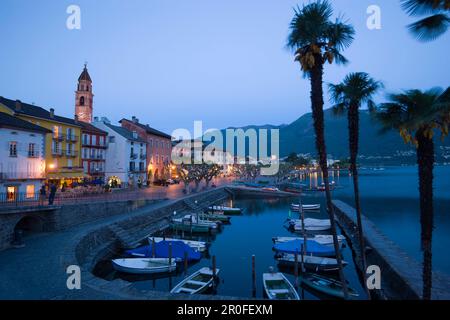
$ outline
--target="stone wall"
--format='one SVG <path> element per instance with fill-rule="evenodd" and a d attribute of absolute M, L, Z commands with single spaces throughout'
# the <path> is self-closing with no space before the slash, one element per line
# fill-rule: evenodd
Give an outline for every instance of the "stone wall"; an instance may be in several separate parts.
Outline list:
<path fill-rule="evenodd" d="M 413 300 L 420 299 L 422 295 L 422 265 L 408 255 L 396 244 L 383 235 L 375 225 L 366 217 L 362 215 L 362 220 L 366 251 L 367 264 L 380 266 L 381 272 L 381 290 L 374 292 L 378 297 L 393 300 Z M 356 263 L 361 273 L 359 241 L 357 230 L 356 213 L 355 209 L 343 202 L 335 200 L 333 203 L 335 210 L 335 214 L 341 227 L 349 240 L 349 243 L 356 257 Z M 432 299 L 437 300 L 446 300 L 450 299 L 450 276 L 437 272 L 433 272 L 433 282 Z"/>

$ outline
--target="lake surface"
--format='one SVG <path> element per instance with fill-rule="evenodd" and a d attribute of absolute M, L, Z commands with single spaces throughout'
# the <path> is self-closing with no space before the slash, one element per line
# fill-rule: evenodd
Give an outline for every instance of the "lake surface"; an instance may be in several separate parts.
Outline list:
<path fill-rule="evenodd" d="M 360 170 L 360 189 L 363 214 L 373 221 L 382 232 L 420 262 L 422 261 L 422 254 L 420 250 L 420 236 L 419 197 L 417 167 L 388 167 L 383 170 L 364 169 Z M 450 274 L 450 256 L 446 253 L 450 245 L 450 166 L 437 166 L 434 172 L 434 206 L 435 228 L 433 235 L 433 270 L 438 270 Z M 352 177 L 343 174 L 339 176 L 335 175 L 336 182 L 344 188 L 333 191 L 333 197 L 354 205 Z"/>

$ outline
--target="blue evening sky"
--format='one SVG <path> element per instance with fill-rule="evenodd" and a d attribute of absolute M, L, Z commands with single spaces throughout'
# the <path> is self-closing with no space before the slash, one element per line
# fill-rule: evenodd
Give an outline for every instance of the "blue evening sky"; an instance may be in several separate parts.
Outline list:
<path fill-rule="evenodd" d="M 299 65 L 294 63 L 292 54 L 284 47 L 294 6 L 304 2 L 288 0 L 70 0 L 2 0 L 0 7 L 0 37 L 2 41 L 0 52 L 0 95 L 56 109 L 57 114 L 73 117 L 74 109 L 74 93 L 77 78 L 85 61 L 89 62 L 89 70 L 94 82 L 94 108 L 96 116 L 106 116 L 114 121 L 135 115 L 142 121 L 169 133 L 176 128 L 192 128 L 194 120 L 203 120 L 206 128 L 219 128 L 252 124 L 275 124 L 290 123 L 310 109 L 308 81 L 301 76 Z M 425 44 L 415 41 L 404 27 L 413 20 L 402 11 L 398 0 L 333 0 L 336 14 L 343 13 L 356 27 L 356 41 L 345 53 L 352 63 L 346 67 L 326 66 L 325 82 L 339 82 L 349 71 L 365 71 L 385 82 L 388 91 L 449 85 L 450 63 L 450 33 L 434 42 Z M 366 26 L 366 9 L 373 3 L 382 8 L 382 30 L 369 31 Z M 71 3 L 81 6 L 81 30 L 67 30 L 66 25 L 66 9 Z"/>

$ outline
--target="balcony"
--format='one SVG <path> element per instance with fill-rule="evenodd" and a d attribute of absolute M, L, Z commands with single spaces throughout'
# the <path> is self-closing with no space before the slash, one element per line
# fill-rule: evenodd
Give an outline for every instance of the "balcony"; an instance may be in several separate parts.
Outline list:
<path fill-rule="evenodd" d="M 107 144 L 105 143 L 99 143 L 95 144 L 88 142 L 90 141 L 83 140 L 82 142 L 82 146 L 84 147 L 88 147 L 101 149 L 105 149 L 107 148 Z"/>
<path fill-rule="evenodd" d="M 74 158 L 78 157 L 78 152 L 73 150 L 67 150 L 65 153 L 66 157 Z"/>
<path fill-rule="evenodd" d="M 63 150 L 54 150 L 53 148 L 52 152 L 52 156 L 55 157 L 62 157 L 63 155 Z"/>
<path fill-rule="evenodd" d="M 52 139 L 56 141 L 63 141 L 64 139 L 64 135 L 62 134 L 53 134 Z"/>
<path fill-rule="evenodd" d="M 0 172 L 0 181 L 22 180 L 29 179 L 45 179 L 45 174 L 42 172 L 7 172 L 9 173 L 4 172 Z"/>
<path fill-rule="evenodd" d="M 140 157 L 141 160 L 145 160 L 147 156 L 145 155 L 147 154 L 141 154 Z"/>
<path fill-rule="evenodd" d="M 65 139 L 67 143 L 68 142 L 77 142 L 78 140 L 78 136 L 74 135 L 66 135 Z"/>
<path fill-rule="evenodd" d="M 131 153 L 130 155 L 130 159 L 135 160 L 138 158 L 138 154 L 134 153 Z"/>

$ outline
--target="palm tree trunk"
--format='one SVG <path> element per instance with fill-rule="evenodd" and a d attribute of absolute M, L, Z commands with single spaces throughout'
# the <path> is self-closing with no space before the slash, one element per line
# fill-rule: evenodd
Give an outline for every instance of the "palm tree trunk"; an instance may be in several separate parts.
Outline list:
<path fill-rule="evenodd" d="M 366 276 L 367 265 L 365 251 L 365 245 L 361 215 L 361 208 L 359 192 L 359 185 L 357 165 L 357 159 L 359 144 L 359 104 L 351 105 L 348 111 L 349 144 L 350 154 L 350 171 L 352 172 L 353 180 L 356 214 L 357 220 L 358 236 L 360 251 L 360 255 L 363 278 L 364 278 L 364 287 L 369 300 L 370 298 L 370 292 L 367 287 Z"/>
<path fill-rule="evenodd" d="M 423 291 L 422 295 L 424 300 L 431 300 L 432 278 L 432 248 L 433 218 L 433 183 L 434 153 L 434 141 L 424 135 L 423 131 L 417 131 L 416 138 L 418 142 L 417 155 L 417 159 L 419 174 L 420 209 L 421 235 L 421 245 L 423 253 Z"/>
<path fill-rule="evenodd" d="M 315 65 L 310 72 L 311 88 L 311 93 L 312 113 L 316 138 L 316 146 L 319 156 L 319 161 L 323 175 L 325 186 L 327 206 L 327 210 L 331 224 L 331 230 L 333 237 L 334 247 L 339 268 L 339 276 L 343 286 L 344 295 L 347 300 L 348 296 L 348 290 L 343 271 L 342 260 L 339 243 L 337 238 L 336 225 L 330 190 L 327 157 L 324 133 L 324 116 L 323 107 L 324 103 L 323 98 L 323 57 L 319 54 L 315 54 Z"/>

